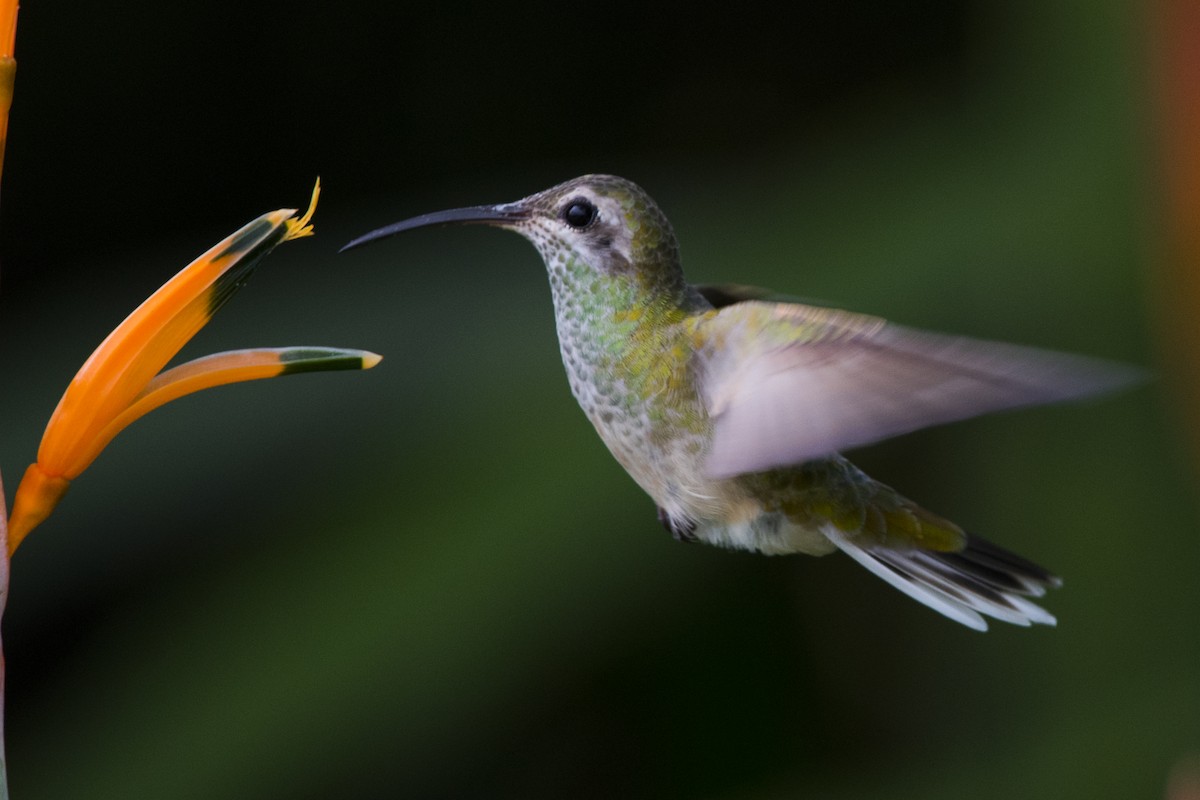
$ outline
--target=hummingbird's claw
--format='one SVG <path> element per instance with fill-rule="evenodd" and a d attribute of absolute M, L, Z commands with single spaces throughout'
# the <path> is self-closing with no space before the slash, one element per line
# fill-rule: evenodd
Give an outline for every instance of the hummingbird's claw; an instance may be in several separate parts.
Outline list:
<path fill-rule="evenodd" d="M 657 518 L 660 524 L 670 532 L 673 538 L 677 541 L 687 543 L 693 543 L 699 540 L 695 534 L 696 524 L 690 520 L 682 523 L 677 522 L 673 520 L 665 509 L 661 506 L 657 508 Z"/>

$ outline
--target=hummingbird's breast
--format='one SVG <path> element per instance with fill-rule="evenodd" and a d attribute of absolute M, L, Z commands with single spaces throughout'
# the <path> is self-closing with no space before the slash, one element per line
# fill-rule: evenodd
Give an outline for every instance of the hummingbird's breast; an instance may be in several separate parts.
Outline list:
<path fill-rule="evenodd" d="M 595 278 L 584 287 L 570 275 L 551 272 L 560 349 L 572 393 L 615 458 L 658 505 L 678 519 L 697 519 L 724 514 L 729 486 L 705 478 L 702 467 L 712 432 L 693 372 L 691 339 L 686 323 L 692 312 L 678 302 L 645 302 L 636 289 Z"/>

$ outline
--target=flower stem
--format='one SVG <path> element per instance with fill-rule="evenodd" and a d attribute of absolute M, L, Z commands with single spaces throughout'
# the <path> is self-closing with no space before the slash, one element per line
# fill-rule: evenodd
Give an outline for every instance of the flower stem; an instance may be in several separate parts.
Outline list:
<path fill-rule="evenodd" d="M 9 560 L 7 542 L 8 534 L 6 506 L 2 479 L 0 479 L 0 618 L 2 618 L 6 603 L 9 584 Z M 0 641 L 0 800 L 8 800 L 9 794 L 8 790 L 6 760 L 4 741 L 4 689 L 5 663 L 3 653 L 2 641 Z"/>

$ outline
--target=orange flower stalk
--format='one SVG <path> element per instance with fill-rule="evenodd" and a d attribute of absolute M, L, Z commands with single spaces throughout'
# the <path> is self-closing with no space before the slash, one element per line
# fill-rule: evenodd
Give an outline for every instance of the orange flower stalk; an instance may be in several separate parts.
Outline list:
<path fill-rule="evenodd" d="M 307 212 L 297 220 L 295 209 L 282 209 L 259 217 L 209 250 L 178 273 L 130 314 L 94 351 L 70 383 L 44 431 L 36 462 L 29 466 L 17 490 L 9 525 L 8 549 L 10 556 L 27 534 L 51 513 L 75 477 L 85 470 L 117 433 L 141 416 L 171 400 L 213 386 L 309 371 L 372 368 L 382 357 L 366 351 L 308 347 L 259 349 L 219 353 L 158 373 L 244 283 L 259 260 L 281 242 L 312 234 L 310 222 L 319 192 L 319 181 Z"/>
<path fill-rule="evenodd" d="M 15 39 L 18 5 L 16 0 L 1 0 L 0 5 L 0 168 L 2 168 L 6 140 L 9 111 L 12 101 L 16 67 L 16 62 L 14 57 Z"/>

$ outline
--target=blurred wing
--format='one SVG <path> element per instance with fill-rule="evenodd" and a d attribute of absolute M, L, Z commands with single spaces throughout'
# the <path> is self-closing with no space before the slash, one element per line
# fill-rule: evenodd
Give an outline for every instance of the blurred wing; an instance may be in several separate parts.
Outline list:
<path fill-rule="evenodd" d="M 1000 410 L 1079 398 L 1128 384 L 1141 376 L 1137 370 L 1104 361 L 1014 345 L 933 334 L 892 325 L 880 319 L 836 310 L 793 304 L 743 302 L 723 309 L 697 325 L 700 378 L 708 411 L 714 423 L 714 442 L 706 464 L 710 476 L 725 477 L 803 462 L 921 428 Z"/>

